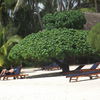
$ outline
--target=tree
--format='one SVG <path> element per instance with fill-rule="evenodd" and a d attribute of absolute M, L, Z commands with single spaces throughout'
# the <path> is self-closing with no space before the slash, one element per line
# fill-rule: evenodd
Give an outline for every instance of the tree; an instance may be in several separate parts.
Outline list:
<path fill-rule="evenodd" d="M 4 0 L 1 2 L 0 17 L 0 21 L 2 25 L 2 26 L 6 27 L 8 24 L 12 22 L 13 26 L 16 27 L 17 31 L 16 34 L 17 34 L 23 37 L 27 35 L 33 33 L 31 32 L 36 32 L 40 30 L 42 26 L 41 22 L 40 22 L 41 20 L 39 12 L 40 13 L 38 10 L 35 9 L 38 9 L 34 0 Z"/>
<path fill-rule="evenodd" d="M 17 36 L 11 36 L 13 37 L 9 38 L 9 40 L 3 44 L 0 48 L 0 60 L 1 58 L 0 62 L 0 66 L 5 65 L 3 64 L 8 64 L 8 60 L 7 57 L 11 48 L 17 43 L 21 40 L 19 36 L 15 35 Z"/>
<path fill-rule="evenodd" d="M 23 0 L 17 0 L 16 4 L 14 8 L 13 13 L 16 13 L 22 5 L 26 2 L 28 1 L 26 0 L 27 1 Z"/>
<path fill-rule="evenodd" d="M 9 15 L 8 15 L 6 7 L 4 3 L 2 2 L 4 1 L 1 1 L 0 8 L 0 23 L 4 26 L 6 26 L 8 23 Z"/>
<path fill-rule="evenodd" d="M 96 12 L 100 12 L 100 0 L 94 0 Z"/>
<path fill-rule="evenodd" d="M 70 29 L 72 30 L 64 29 L 53 29 L 51 30 L 45 30 L 41 32 L 36 33 L 38 34 L 33 34 L 29 35 L 23 39 L 20 43 L 14 46 L 11 50 L 9 54 L 9 59 L 15 61 L 23 61 L 27 59 L 33 59 L 33 61 L 38 63 L 41 62 L 46 62 L 50 61 L 55 62 L 62 68 L 63 72 L 65 72 L 69 71 L 70 58 L 74 56 L 80 56 L 89 55 L 93 53 L 92 49 L 91 48 L 86 41 L 87 33 L 87 31 L 76 30 Z"/>
<path fill-rule="evenodd" d="M 9 26 L 5 28 L 4 28 L 0 26 L 0 66 L 5 65 L 3 64 L 8 64 L 8 60 L 7 57 L 10 50 L 13 46 L 21 40 L 22 39 L 18 36 L 14 34 L 12 36 L 11 31 L 13 33 L 15 33 L 13 32 L 17 30 L 14 30 L 13 26 L 10 30 L 9 27 Z"/>
<path fill-rule="evenodd" d="M 94 7 L 96 11 L 96 12 L 100 12 L 100 0 L 82 0 L 81 7 L 93 8 Z"/>
<path fill-rule="evenodd" d="M 97 23 L 96 25 L 92 27 L 91 31 L 89 32 L 88 36 L 87 40 L 88 38 L 88 41 L 92 47 L 96 49 L 96 51 L 100 52 L 100 44 L 99 46 L 100 42 L 99 39 L 100 41 L 100 23 Z"/>
<path fill-rule="evenodd" d="M 96 12 L 100 12 L 100 0 L 89 0 L 88 2 L 94 6 L 96 10 Z"/>
<path fill-rule="evenodd" d="M 67 28 L 80 29 L 82 29 L 83 28 L 85 23 L 86 23 L 86 21 L 85 17 L 83 13 L 77 10 L 70 10 L 70 11 L 56 12 L 53 14 L 51 13 L 47 14 L 43 17 L 43 21 L 45 28 L 49 29 L 58 28 L 65 28 L 63 27 Z"/>
<path fill-rule="evenodd" d="M 41 31 L 43 29 L 43 25 L 40 13 L 38 5 L 38 2 L 35 0 L 35 7 L 36 13 L 38 17 L 39 25 L 40 23 Z"/>

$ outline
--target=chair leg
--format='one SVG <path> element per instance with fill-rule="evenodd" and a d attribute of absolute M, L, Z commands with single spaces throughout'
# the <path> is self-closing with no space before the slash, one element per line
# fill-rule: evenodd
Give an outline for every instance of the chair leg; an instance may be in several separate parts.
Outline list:
<path fill-rule="evenodd" d="M 27 78 L 25 76 L 24 74 L 24 78 Z"/>
<path fill-rule="evenodd" d="M 90 79 L 92 79 L 92 76 L 90 76 Z"/>
<path fill-rule="evenodd" d="M 69 82 L 71 82 L 72 78 L 73 77 L 70 77 Z"/>
<path fill-rule="evenodd" d="M 26 78 L 24 74 L 22 77 L 22 79 L 25 79 Z"/>
<path fill-rule="evenodd" d="M 99 78 L 98 74 L 97 73 L 96 77 Z"/>
<path fill-rule="evenodd" d="M 71 78 L 75 78 L 74 77 L 70 77 L 69 82 L 71 82 L 71 80 L 76 80 L 74 81 L 78 82 L 78 77 L 75 77 L 76 78 L 74 79 Z"/>
<path fill-rule="evenodd" d="M 76 82 L 78 82 L 78 77 L 76 77 Z"/>
<path fill-rule="evenodd" d="M 8 80 L 8 77 L 5 79 Z"/>
<path fill-rule="evenodd" d="M 3 80 L 5 80 L 5 76 L 4 75 Z"/>
<path fill-rule="evenodd" d="M 98 78 L 99 78 L 98 74 L 97 74 L 93 77 Z"/>
<path fill-rule="evenodd" d="M 20 76 L 20 79 L 23 79 L 23 76 Z"/>
<path fill-rule="evenodd" d="M 13 77 L 13 79 L 16 79 L 16 77 Z"/>

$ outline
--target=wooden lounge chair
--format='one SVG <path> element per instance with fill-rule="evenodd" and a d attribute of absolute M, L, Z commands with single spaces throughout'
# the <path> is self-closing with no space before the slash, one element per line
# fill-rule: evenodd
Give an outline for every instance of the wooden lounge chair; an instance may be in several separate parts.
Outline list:
<path fill-rule="evenodd" d="M 3 80 L 8 80 L 8 78 L 12 77 L 14 79 L 20 79 L 27 78 L 25 77 L 29 75 L 27 74 L 17 74 L 15 75 L 9 75 L 1 76 L 0 79 L 3 78 Z"/>
<path fill-rule="evenodd" d="M 90 78 L 91 79 L 94 77 L 98 78 L 99 77 L 98 74 L 100 74 L 100 69 L 95 69 L 93 70 L 84 70 L 80 72 L 71 74 L 67 74 L 66 77 L 66 78 L 69 77 L 70 78 L 69 81 L 70 82 L 73 80 L 78 81 L 78 78 L 81 77 L 86 77 L 86 76 Z"/>
<path fill-rule="evenodd" d="M 21 74 L 21 67 L 17 67 L 16 69 L 15 67 L 15 73 L 13 73 L 9 75 L 0 76 L 0 79 L 3 78 L 3 80 L 8 80 L 8 78 L 12 77 L 13 79 L 17 79 L 22 78 L 20 79 L 25 78 L 27 78 L 25 77 L 29 75 L 27 74 Z"/>
<path fill-rule="evenodd" d="M 79 65 L 76 69 L 75 69 L 65 73 L 63 73 L 64 75 L 74 73 L 79 71 L 83 69 L 82 68 L 86 65 L 84 64 Z"/>
<path fill-rule="evenodd" d="M 87 69 L 77 70 L 70 72 L 66 73 L 66 77 L 70 77 L 70 80 L 69 80 L 71 83 L 71 80 L 76 80 L 77 81 L 79 77 L 85 76 L 89 76 L 91 80 L 94 74 L 96 78 L 97 77 L 98 77 L 99 72 L 100 74 L 100 69 L 96 69 L 100 63 L 95 63 L 95 65 L 94 63 L 90 69 Z"/>
<path fill-rule="evenodd" d="M 100 63 L 100 62 L 96 62 L 98 63 L 94 63 L 90 69 L 96 69 Z"/>
<path fill-rule="evenodd" d="M 64 73 L 65 75 L 68 74 L 75 73 L 80 71 L 91 70 L 95 69 L 99 66 L 100 62 L 96 62 L 98 63 L 94 63 L 91 67 L 90 69 L 82 69 L 85 65 L 86 64 L 81 65 L 74 70 Z"/>
<path fill-rule="evenodd" d="M 82 64 L 80 65 L 74 70 L 73 70 L 69 72 L 74 72 L 82 70 L 82 69 L 85 65 L 86 64 Z"/>

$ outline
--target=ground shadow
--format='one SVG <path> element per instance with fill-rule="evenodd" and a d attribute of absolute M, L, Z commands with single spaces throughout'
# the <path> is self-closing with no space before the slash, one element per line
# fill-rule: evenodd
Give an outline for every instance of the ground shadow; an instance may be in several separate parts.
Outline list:
<path fill-rule="evenodd" d="M 29 76 L 26 78 L 31 78 L 29 79 L 34 78 L 42 78 L 45 77 L 43 78 L 48 77 L 54 77 L 61 76 L 65 76 L 61 73 L 63 72 L 56 72 L 54 73 L 49 73 L 36 75 Z"/>
<path fill-rule="evenodd" d="M 41 69 L 36 69 L 34 70 L 30 70 L 26 71 L 28 70 L 24 71 L 26 70 L 22 71 L 22 73 L 32 73 L 37 71 L 41 71 Z"/>
<path fill-rule="evenodd" d="M 75 81 L 71 81 L 70 83 L 80 82 L 87 81 L 92 81 L 100 78 L 99 76 L 98 78 L 86 79 Z"/>

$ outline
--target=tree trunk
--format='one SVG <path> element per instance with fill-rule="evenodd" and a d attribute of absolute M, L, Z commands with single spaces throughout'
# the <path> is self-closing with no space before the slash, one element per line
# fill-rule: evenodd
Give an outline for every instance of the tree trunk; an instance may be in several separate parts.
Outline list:
<path fill-rule="evenodd" d="M 96 12 L 100 12 L 100 0 L 94 0 L 94 4 L 95 6 Z"/>
<path fill-rule="evenodd" d="M 63 10 L 67 10 L 66 9 L 64 5 L 63 0 L 61 0 L 61 8 L 62 12 Z"/>
<path fill-rule="evenodd" d="M 100 12 L 100 0 L 97 0 L 97 12 Z"/>
<path fill-rule="evenodd" d="M 97 11 L 98 13 L 97 1 L 98 0 L 94 0 L 95 4 L 96 13 Z"/>
<path fill-rule="evenodd" d="M 17 2 L 14 9 L 13 14 L 18 11 L 18 10 L 24 2 L 24 0 L 17 0 Z"/>
<path fill-rule="evenodd" d="M 80 0 L 77 0 L 78 4 L 77 5 L 79 9 L 80 7 L 80 3 L 81 5 Z"/>
<path fill-rule="evenodd" d="M 42 31 L 43 27 L 43 26 L 41 18 L 39 11 L 38 4 L 36 0 L 35 0 L 36 8 L 36 10 L 39 21 L 41 29 Z"/>
<path fill-rule="evenodd" d="M 61 11 L 61 7 L 60 0 L 57 0 L 57 11 Z"/>
<path fill-rule="evenodd" d="M 67 59 L 69 58 L 66 59 L 66 58 L 62 61 L 57 60 L 59 59 L 53 58 L 51 59 L 56 62 L 60 67 L 61 68 L 63 73 L 68 72 L 69 72 L 69 64 Z"/>
<path fill-rule="evenodd" d="M 68 0 L 67 11 L 71 8 L 70 7 L 71 0 Z"/>
<path fill-rule="evenodd" d="M 62 69 L 63 73 L 68 72 L 69 72 L 69 64 L 64 62 L 63 61 L 62 65 L 60 65 Z"/>

